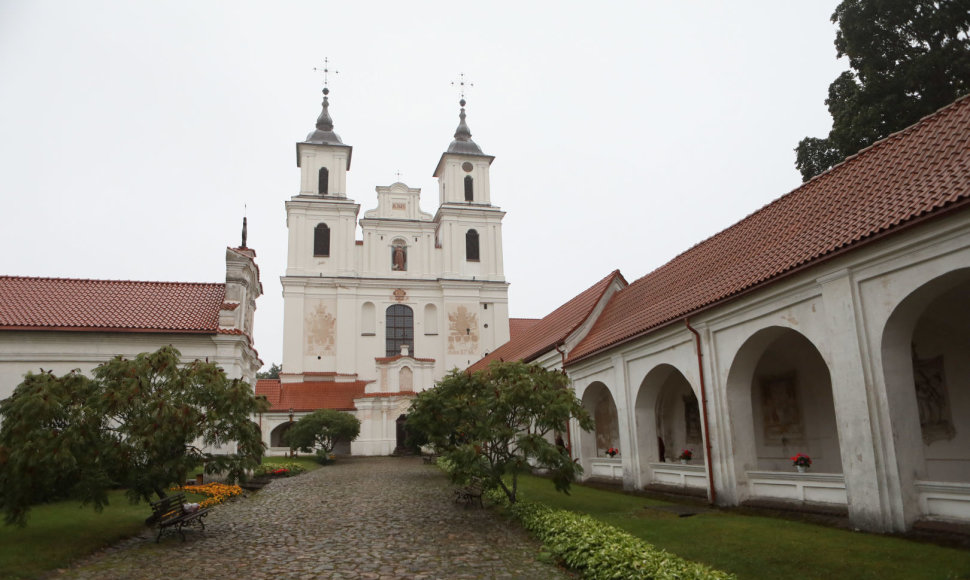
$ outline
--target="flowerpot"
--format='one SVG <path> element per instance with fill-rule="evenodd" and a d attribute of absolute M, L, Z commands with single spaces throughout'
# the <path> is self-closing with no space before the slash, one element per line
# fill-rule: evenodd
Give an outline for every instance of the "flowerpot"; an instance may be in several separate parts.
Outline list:
<path fill-rule="evenodd" d="M 685 465 L 689 463 L 689 460 L 687 459 L 680 459 L 680 463 Z"/>
<path fill-rule="evenodd" d="M 796 465 L 796 468 L 799 473 L 805 473 L 808 469 L 808 467 L 803 465 Z"/>

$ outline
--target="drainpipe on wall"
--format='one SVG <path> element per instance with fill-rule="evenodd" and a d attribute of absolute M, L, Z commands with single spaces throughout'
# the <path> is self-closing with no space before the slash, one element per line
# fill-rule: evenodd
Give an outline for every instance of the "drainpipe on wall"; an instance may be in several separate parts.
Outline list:
<path fill-rule="evenodd" d="M 705 455 L 709 484 L 709 498 L 712 505 L 716 504 L 716 493 L 713 476 L 712 447 L 710 441 L 707 400 L 702 359 L 701 342 L 700 334 L 696 330 L 690 326 L 689 319 L 685 317 L 684 319 L 687 329 L 694 334 L 697 353 L 698 367 L 701 395 L 701 403 L 704 426 L 704 443 L 706 452 Z"/>
<path fill-rule="evenodd" d="M 570 422 L 571 421 L 567 421 L 567 434 L 567 449 L 571 460 L 574 459 L 572 451 L 571 431 Z M 562 343 L 557 343 L 554 348 L 560 353 L 562 361 L 562 370 L 563 374 L 566 374 L 565 368 L 566 356 L 565 351 L 561 349 Z"/>

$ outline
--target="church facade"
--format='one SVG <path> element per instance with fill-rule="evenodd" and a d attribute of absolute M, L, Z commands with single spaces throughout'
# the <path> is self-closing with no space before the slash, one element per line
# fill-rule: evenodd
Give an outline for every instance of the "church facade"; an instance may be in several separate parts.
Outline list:
<path fill-rule="evenodd" d="M 902 532 L 925 520 L 970 521 L 970 96 L 875 144 L 628 285 L 616 271 L 471 367 L 478 370 L 494 359 L 534 361 L 548 368 L 565 368 L 582 403 L 597 421 L 594 432 L 583 432 L 573 423 L 568 435 L 571 451 L 589 477 L 614 479 L 630 489 L 652 489 L 704 496 L 717 505 L 770 505 L 844 512 L 859 529 Z M 811 467 L 800 473 L 792 462 L 800 454 L 810 457 Z"/>
<path fill-rule="evenodd" d="M 386 455 L 403 445 L 403 422 L 413 394 L 430 387 L 450 369 L 466 367 L 509 339 L 508 285 L 504 277 L 501 228 L 504 212 L 491 203 L 489 172 L 494 157 L 485 154 L 471 138 L 462 99 L 458 130 L 433 171 L 439 185 L 437 210 L 431 215 L 420 207 L 420 190 L 399 182 L 377 188 L 377 206 L 360 216 L 360 205 L 348 196 L 347 179 L 353 151 L 334 131 L 325 88 L 323 106 L 314 131 L 295 147 L 300 175 L 300 192 L 286 201 L 288 248 L 286 273 L 281 279 L 284 299 L 284 336 L 282 370 L 279 380 L 259 380 L 256 393 L 269 399 L 272 409 L 259 419 L 271 454 L 286 452 L 282 436 L 294 419 L 319 408 L 333 408 L 354 413 L 362 422 L 361 436 L 346 451 L 356 455 Z"/>

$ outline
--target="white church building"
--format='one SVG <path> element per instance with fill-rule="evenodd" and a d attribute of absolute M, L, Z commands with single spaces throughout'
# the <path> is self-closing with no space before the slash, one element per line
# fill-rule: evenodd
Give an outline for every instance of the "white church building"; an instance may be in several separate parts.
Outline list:
<path fill-rule="evenodd" d="M 970 523 L 970 97 L 966 97 L 849 158 L 631 284 L 615 271 L 471 367 L 474 371 L 498 359 L 534 361 L 549 368 L 565 368 L 581 401 L 597 421 L 594 433 L 570 427 L 568 444 L 588 477 L 613 479 L 630 489 L 648 488 L 704 495 L 718 505 L 761 504 L 843 511 L 859 529 L 902 532 L 923 519 Z M 796 472 L 791 457 L 807 454 L 813 463 L 805 473 Z M 686 464 L 679 461 L 685 449 L 692 452 Z"/>
<path fill-rule="evenodd" d="M 328 408 L 352 412 L 363 422 L 359 438 L 341 451 L 359 455 L 389 455 L 404 444 L 404 417 L 415 393 L 430 387 L 452 368 L 464 368 L 509 340 L 508 285 L 504 278 L 501 229 L 504 212 L 491 203 L 489 172 L 494 157 L 485 154 L 471 138 L 462 99 L 458 131 L 433 170 L 439 184 L 437 209 L 433 215 L 420 209 L 420 190 L 399 182 L 377 188 L 377 206 L 359 215 L 360 205 L 348 196 L 347 178 L 353 150 L 334 132 L 329 110 L 328 89 L 324 89 L 323 108 L 313 132 L 295 146 L 300 176 L 300 191 L 286 202 L 288 249 L 286 272 L 281 278 L 284 300 L 284 336 L 282 370 L 279 380 L 259 380 L 255 391 L 269 400 L 272 409 L 258 418 L 271 455 L 288 452 L 281 438 L 294 420 L 315 409 Z"/>

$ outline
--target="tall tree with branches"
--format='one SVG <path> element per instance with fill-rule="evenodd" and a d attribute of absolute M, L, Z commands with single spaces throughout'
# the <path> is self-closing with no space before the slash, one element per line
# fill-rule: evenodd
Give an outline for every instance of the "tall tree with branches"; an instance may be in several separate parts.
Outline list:
<path fill-rule="evenodd" d="M 823 172 L 878 140 L 906 127 L 960 97 L 970 93 L 970 6 L 966 0 L 843 0 L 835 10 L 831 20 L 839 26 L 835 42 L 838 57 L 847 56 L 851 70 L 841 74 L 830 86 L 826 104 L 833 119 L 833 126 L 827 138 L 805 137 L 796 148 L 796 166 L 805 181 Z"/>

